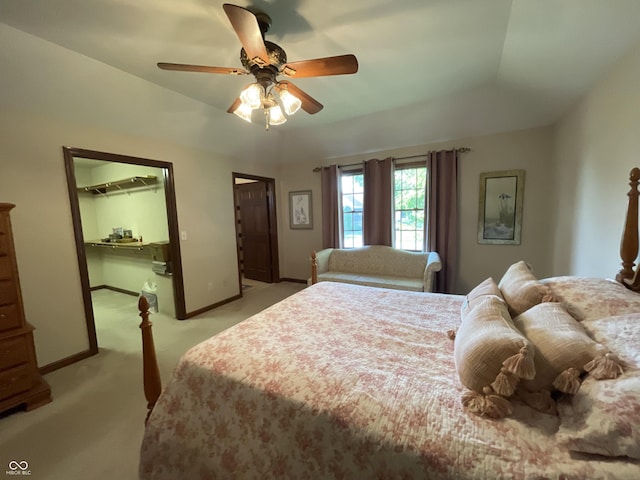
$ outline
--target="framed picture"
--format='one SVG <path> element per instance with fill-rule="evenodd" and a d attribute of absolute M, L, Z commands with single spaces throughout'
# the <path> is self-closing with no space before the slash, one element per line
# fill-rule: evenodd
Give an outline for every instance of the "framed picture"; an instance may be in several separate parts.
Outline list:
<path fill-rule="evenodd" d="M 289 192 L 290 225 L 291 229 L 313 229 L 312 208 L 312 193 L 310 189 L 305 191 L 299 191 Z"/>
<path fill-rule="evenodd" d="M 480 173 L 479 215 L 478 226 L 478 244 L 520 244 L 521 238 L 522 214 L 524 187 L 524 170 L 512 170 L 508 171 Z"/>

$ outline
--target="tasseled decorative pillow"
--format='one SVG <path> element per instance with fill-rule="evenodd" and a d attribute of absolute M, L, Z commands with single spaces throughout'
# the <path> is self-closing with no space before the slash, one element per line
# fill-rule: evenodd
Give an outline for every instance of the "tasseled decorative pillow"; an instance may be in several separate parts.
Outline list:
<path fill-rule="evenodd" d="M 478 304 L 488 295 L 494 295 L 504 300 L 499 288 L 497 284 L 493 278 L 489 277 L 471 290 L 465 297 L 461 310 L 461 314 L 463 318 Z"/>
<path fill-rule="evenodd" d="M 533 379 L 535 375 L 534 360 L 534 347 L 514 326 L 505 303 L 495 296 L 490 295 L 477 304 L 463 319 L 455 337 L 454 350 L 455 364 L 461 383 L 471 391 L 464 395 L 462 400 L 464 407 L 475 414 L 492 418 L 501 418 L 511 413 L 511 405 L 507 398 L 513 394 L 520 379 Z"/>
<path fill-rule="evenodd" d="M 549 302 L 534 306 L 514 319 L 514 324 L 536 348 L 536 355 L 534 360 L 536 373 L 535 378 L 521 382 L 518 388 L 518 395 L 533 408 L 550 413 L 555 413 L 555 404 L 550 393 L 554 390 L 575 395 L 581 384 L 581 375 L 586 371 L 596 379 L 612 379 L 617 377 L 624 371 L 620 361 L 604 346 L 590 338 L 582 326 L 570 315 L 561 303 Z"/>
<path fill-rule="evenodd" d="M 544 301 L 550 301 L 552 298 L 547 287 L 540 282 L 534 275 L 529 265 L 523 261 L 519 261 L 509 267 L 499 282 L 498 286 L 508 306 L 510 314 L 514 317 L 524 312 L 530 308 Z"/>

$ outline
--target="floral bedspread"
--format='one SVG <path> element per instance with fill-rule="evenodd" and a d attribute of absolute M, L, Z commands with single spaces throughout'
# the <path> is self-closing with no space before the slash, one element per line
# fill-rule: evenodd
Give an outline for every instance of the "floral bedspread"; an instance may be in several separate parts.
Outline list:
<path fill-rule="evenodd" d="M 559 419 L 515 403 L 513 416 L 497 421 L 477 417 L 463 410 L 460 399 L 464 389 L 459 382 L 453 362 L 453 343 L 445 333 L 459 324 L 463 296 L 405 292 L 322 281 L 192 348 L 183 356 L 150 417 L 141 449 L 140 479 L 152 479 L 386 479 L 395 478 L 436 479 L 638 478 L 639 462 L 571 453 L 554 441 Z"/>

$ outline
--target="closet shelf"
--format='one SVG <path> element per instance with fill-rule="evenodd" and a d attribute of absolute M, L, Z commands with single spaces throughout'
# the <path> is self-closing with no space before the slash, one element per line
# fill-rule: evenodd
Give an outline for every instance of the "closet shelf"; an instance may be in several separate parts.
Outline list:
<path fill-rule="evenodd" d="M 157 176 L 135 176 L 124 179 L 95 185 L 91 185 L 77 188 L 77 192 L 89 192 L 95 195 L 101 194 L 105 194 L 110 191 L 115 191 L 138 187 L 153 186 L 157 183 Z"/>
<path fill-rule="evenodd" d="M 117 249 L 133 251 L 143 251 L 150 244 L 146 242 L 144 243 L 133 241 L 135 242 L 120 242 L 116 241 L 112 242 L 104 242 L 100 240 L 95 241 L 86 241 L 85 244 L 86 246 L 95 247 L 104 247 L 113 249 Z"/>

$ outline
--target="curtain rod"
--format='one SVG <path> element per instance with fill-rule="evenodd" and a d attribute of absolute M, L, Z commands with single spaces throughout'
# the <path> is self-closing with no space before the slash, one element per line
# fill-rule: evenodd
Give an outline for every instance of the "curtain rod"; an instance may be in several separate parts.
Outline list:
<path fill-rule="evenodd" d="M 391 157 L 395 160 L 405 160 L 424 157 L 431 153 L 436 152 L 436 150 L 432 150 L 422 154 L 415 155 L 400 157 Z M 459 147 L 461 148 L 454 149 L 461 153 L 466 153 L 471 151 L 471 149 L 467 147 Z M 362 162 L 359 162 L 351 164 L 338 165 L 339 168 L 355 166 L 362 164 Z M 323 167 L 315 167 L 312 172 L 320 172 Z"/>

